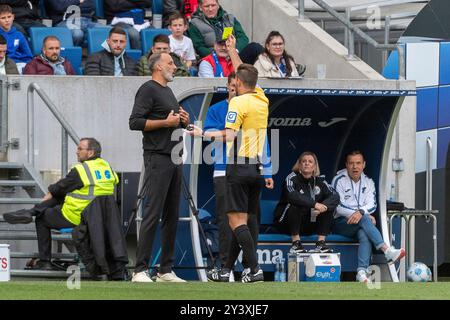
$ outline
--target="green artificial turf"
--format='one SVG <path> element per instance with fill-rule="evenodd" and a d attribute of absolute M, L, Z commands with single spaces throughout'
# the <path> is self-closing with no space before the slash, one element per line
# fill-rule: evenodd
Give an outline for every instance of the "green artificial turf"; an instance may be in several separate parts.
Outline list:
<path fill-rule="evenodd" d="M 106 299 L 141 299 L 164 300 L 238 300 L 245 299 L 254 300 L 265 299 L 269 300 L 316 299 L 366 299 L 370 300 L 377 299 L 450 299 L 450 282 L 430 283 L 381 283 L 381 289 L 368 289 L 366 285 L 352 282 L 336 283 L 282 283 L 268 282 L 251 284 L 233 283 L 204 283 L 200 282 L 178 283 L 156 283 L 140 284 L 128 282 L 97 282 L 81 281 L 81 289 L 68 289 L 65 281 L 13 281 L 0 283 L 0 299 L 85 299 L 89 300 Z"/>

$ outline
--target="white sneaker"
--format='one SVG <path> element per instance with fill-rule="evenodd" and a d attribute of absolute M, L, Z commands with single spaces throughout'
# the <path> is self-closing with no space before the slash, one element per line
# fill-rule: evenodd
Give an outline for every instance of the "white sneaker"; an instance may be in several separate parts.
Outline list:
<path fill-rule="evenodd" d="M 369 277 L 367 276 L 367 272 L 364 270 L 359 270 L 356 276 L 356 280 L 361 283 L 371 283 L 371 281 Z"/>
<path fill-rule="evenodd" d="M 389 265 L 390 264 L 394 263 L 404 257 L 405 257 L 405 251 L 403 248 L 397 249 L 394 248 L 396 247 L 390 247 L 386 250 L 385 255 L 386 259 Z"/>
<path fill-rule="evenodd" d="M 151 279 L 149 274 L 148 271 L 145 270 L 137 273 L 133 273 L 132 280 L 130 281 L 135 282 L 140 282 L 144 283 L 153 282 L 153 280 Z"/>
<path fill-rule="evenodd" d="M 157 275 L 156 282 L 179 282 L 177 283 L 188 282 L 176 276 L 176 275 L 173 271 L 170 273 L 166 273 L 162 274 L 158 273 Z"/>
<path fill-rule="evenodd" d="M 241 279 L 245 277 L 248 273 L 249 274 L 251 270 L 249 269 L 251 268 L 244 268 L 241 274 Z"/>

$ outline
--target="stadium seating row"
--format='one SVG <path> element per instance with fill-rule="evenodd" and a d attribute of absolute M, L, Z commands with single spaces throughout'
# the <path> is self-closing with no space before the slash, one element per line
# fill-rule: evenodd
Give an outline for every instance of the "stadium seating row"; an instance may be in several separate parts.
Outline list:
<path fill-rule="evenodd" d="M 82 58 L 82 48 L 74 46 L 71 32 L 69 29 L 61 27 L 53 27 L 49 28 L 45 27 L 39 28 L 30 28 L 30 42 L 33 55 L 37 55 L 40 54 L 44 38 L 51 35 L 55 36 L 60 40 L 61 48 L 61 55 L 70 61 L 72 65 L 78 74 L 82 74 L 81 64 Z M 165 34 L 169 35 L 170 31 L 166 29 L 145 29 L 140 32 L 141 36 L 142 50 L 131 49 L 129 39 L 127 41 L 126 51 L 129 56 L 134 59 L 137 60 L 149 51 L 153 45 L 153 40 L 156 35 L 161 34 Z M 106 25 L 105 27 L 88 29 L 87 40 L 89 55 L 102 50 L 103 49 L 101 45 L 107 38 L 111 27 Z"/>
<path fill-rule="evenodd" d="M 163 0 L 153 0 L 152 3 L 152 13 L 155 14 L 163 14 Z M 96 16 L 100 18 L 105 18 L 104 9 L 104 0 L 95 0 L 96 12 Z M 39 3 L 39 9 L 41 13 L 41 18 L 46 18 L 48 17 L 46 13 L 44 2 L 44 0 L 40 0 Z"/>

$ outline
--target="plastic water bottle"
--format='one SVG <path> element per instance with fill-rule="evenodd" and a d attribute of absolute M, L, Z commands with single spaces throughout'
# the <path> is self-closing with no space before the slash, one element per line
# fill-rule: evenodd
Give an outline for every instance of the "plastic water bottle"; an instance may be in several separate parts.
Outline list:
<path fill-rule="evenodd" d="M 280 258 L 276 258 L 276 263 L 275 267 L 274 280 L 276 282 L 280 282 L 281 280 L 281 265 Z"/>
<path fill-rule="evenodd" d="M 282 282 L 286 282 L 286 278 L 285 265 L 285 259 L 283 258 L 281 258 L 280 267 L 280 275 L 279 279 L 281 279 L 278 281 Z"/>
<path fill-rule="evenodd" d="M 390 193 L 389 200 L 391 201 L 395 201 L 395 185 L 393 184 L 391 184 Z"/>

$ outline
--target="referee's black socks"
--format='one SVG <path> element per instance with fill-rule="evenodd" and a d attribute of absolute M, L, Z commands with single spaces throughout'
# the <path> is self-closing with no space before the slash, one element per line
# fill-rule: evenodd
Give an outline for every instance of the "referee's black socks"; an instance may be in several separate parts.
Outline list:
<path fill-rule="evenodd" d="M 254 243 L 251 233 L 247 225 L 241 225 L 234 229 L 234 233 L 238 242 L 240 246 L 243 251 L 243 254 L 246 258 L 252 273 L 256 273 L 258 270 L 258 265 Z"/>

